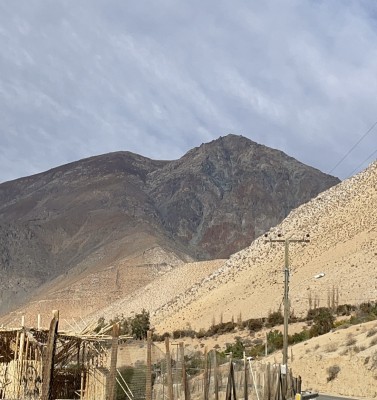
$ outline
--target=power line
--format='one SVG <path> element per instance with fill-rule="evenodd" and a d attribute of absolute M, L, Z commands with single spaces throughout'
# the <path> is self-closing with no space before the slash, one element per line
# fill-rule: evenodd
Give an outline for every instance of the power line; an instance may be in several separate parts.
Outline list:
<path fill-rule="evenodd" d="M 361 163 L 348 175 L 351 176 L 360 168 L 365 164 L 363 163 L 365 163 L 376 154 L 377 154 L 377 149 L 374 151 Z"/>
<path fill-rule="evenodd" d="M 351 148 L 338 162 L 329 172 L 330 175 L 348 156 L 358 145 L 374 128 L 377 124 L 377 120 L 363 135 Z"/>

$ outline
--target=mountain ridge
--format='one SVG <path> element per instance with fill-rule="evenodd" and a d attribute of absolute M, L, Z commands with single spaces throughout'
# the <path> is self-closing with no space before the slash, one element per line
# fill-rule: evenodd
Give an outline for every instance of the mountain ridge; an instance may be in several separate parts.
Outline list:
<path fill-rule="evenodd" d="M 8 272 L 0 296 L 0 312 L 6 312 L 10 306 L 27 299 L 40 287 L 57 278 L 69 285 L 72 280 L 68 271 L 91 272 L 110 267 L 114 263 L 127 264 L 132 251 L 138 254 L 137 258 L 143 265 L 143 251 L 155 245 L 173 261 L 172 268 L 182 262 L 225 257 L 249 245 L 252 240 L 285 217 L 289 211 L 327 188 L 337 184 L 339 180 L 301 163 L 279 151 L 257 144 L 241 136 L 229 135 L 192 149 L 176 161 L 158 161 L 128 152 L 118 152 L 92 157 L 56 168 L 43 173 L 5 183 L 0 185 L 0 269 Z M 110 291 L 120 292 L 114 285 Z M 136 245 L 128 239 L 132 237 Z"/>

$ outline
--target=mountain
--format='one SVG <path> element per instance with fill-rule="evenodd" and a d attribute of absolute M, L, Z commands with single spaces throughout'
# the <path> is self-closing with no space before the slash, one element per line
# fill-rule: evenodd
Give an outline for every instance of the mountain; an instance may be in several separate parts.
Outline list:
<path fill-rule="evenodd" d="M 320 194 L 308 202 L 295 209 L 279 224 L 268 231 L 268 237 L 261 236 L 246 248 L 234 254 L 209 276 L 202 280 L 193 281 L 186 289 L 158 307 L 149 306 L 149 297 L 144 297 L 143 304 L 152 312 L 154 325 L 158 331 L 163 332 L 186 327 L 188 321 L 194 329 L 208 328 L 213 321 L 230 321 L 232 317 L 237 318 L 241 315 L 243 319 L 263 317 L 271 311 L 276 311 L 281 303 L 284 291 L 284 243 L 270 243 L 268 239 L 288 238 L 301 239 L 309 232 L 311 241 L 305 244 L 293 243 L 289 244 L 289 256 L 291 272 L 290 283 L 290 294 L 291 308 L 296 315 L 301 315 L 308 310 L 310 303 L 316 301 L 319 306 L 326 306 L 331 299 L 332 293 L 338 293 L 338 304 L 358 304 L 376 299 L 377 280 L 375 272 L 377 267 L 377 211 L 377 162 L 374 163 L 361 173 Z M 132 301 L 123 304 L 123 309 L 130 309 L 133 305 Z M 313 277 L 321 272 L 325 275 L 320 280 Z M 172 279 L 168 275 L 164 277 L 167 282 Z M 150 292 L 155 293 L 155 288 L 149 287 Z"/>
<path fill-rule="evenodd" d="M 95 310 L 143 287 L 164 273 L 186 262 L 226 257 L 247 246 L 258 236 L 284 219 L 291 210 L 339 182 L 339 180 L 301 163 L 281 152 L 258 144 L 240 136 L 228 135 L 191 150 L 180 159 L 172 161 L 157 161 L 127 152 L 119 152 L 93 157 L 62 166 L 40 174 L 0 184 L 0 258 L 1 278 L 0 311 L 4 313 L 33 296 L 33 301 L 40 304 L 48 299 L 51 305 L 65 299 L 74 300 L 76 305 L 88 296 L 91 301 L 86 312 Z"/>

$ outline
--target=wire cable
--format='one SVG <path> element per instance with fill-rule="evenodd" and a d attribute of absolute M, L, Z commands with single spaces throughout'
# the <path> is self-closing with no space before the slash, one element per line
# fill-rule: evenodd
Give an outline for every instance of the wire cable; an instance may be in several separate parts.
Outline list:
<path fill-rule="evenodd" d="M 359 144 L 374 128 L 377 124 L 377 120 L 363 135 L 351 148 L 338 162 L 329 172 L 330 175 L 348 156 Z"/>
<path fill-rule="evenodd" d="M 377 154 L 377 149 L 373 152 L 361 163 L 348 175 L 351 176 L 363 166 L 364 164 L 365 163 L 376 154 Z"/>

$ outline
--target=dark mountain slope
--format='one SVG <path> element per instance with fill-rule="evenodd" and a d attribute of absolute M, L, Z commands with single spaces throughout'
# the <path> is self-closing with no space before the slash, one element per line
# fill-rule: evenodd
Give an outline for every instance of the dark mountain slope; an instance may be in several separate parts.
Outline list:
<path fill-rule="evenodd" d="M 208 257 L 213 258 L 225 257 L 247 246 L 258 236 L 284 219 L 290 211 L 340 181 L 338 179 L 303 164 L 281 152 L 258 144 L 240 136 L 228 135 L 190 151 L 179 160 L 170 162 L 161 169 L 148 175 L 149 194 L 156 200 L 157 207 L 162 216 L 165 228 L 176 237 L 188 244 L 206 251 Z"/>

